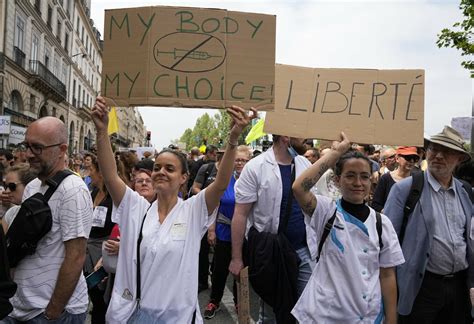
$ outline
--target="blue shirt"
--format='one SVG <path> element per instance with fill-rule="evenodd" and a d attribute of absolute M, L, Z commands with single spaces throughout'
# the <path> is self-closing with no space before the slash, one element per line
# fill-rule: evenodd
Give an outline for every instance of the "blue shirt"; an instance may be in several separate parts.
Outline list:
<path fill-rule="evenodd" d="M 295 250 L 297 250 L 306 246 L 307 246 L 306 237 L 306 229 L 304 221 L 304 217 L 300 207 L 298 203 L 293 196 L 292 207 L 288 222 L 288 225 L 285 234 L 291 244 Z M 283 220 L 286 213 L 288 196 L 291 185 L 291 165 L 279 165 L 281 175 L 283 191 L 282 194 L 282 198 L 280 210 L 280 224 L 283 224 Z"/>
<path fill-rule="evenodd" d="M 232 220 L 235 204 L 235 194 L 234 187 L 236 180 L 233 175 L 230 180 L 229 184 L 226 190 L 222 196 L 220 200 L 220 205 L 218 211 L 218 218 L 221 216 L 221 214 L 227 218 L 227 219 Z M 230 225 L 221 223 L 217 219 L 216 232 L 216 237 L 221 241 L 231 242 L 231 229 Z"/>

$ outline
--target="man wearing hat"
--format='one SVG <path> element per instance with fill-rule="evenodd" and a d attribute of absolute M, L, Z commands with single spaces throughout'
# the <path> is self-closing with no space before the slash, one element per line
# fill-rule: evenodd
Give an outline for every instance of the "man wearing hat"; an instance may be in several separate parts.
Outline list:
<path fill-rule="evenodd" d="M 441 133 L 433 136 L 428 140 L 427 155 L 428 167 L 423 176 L 424 185 L 420 198 L 409 216 L 403 241 L 401 243 L 406 263 L 397 267 L 397 280 L 399 291 L 398 311 L 401 323 L 472 323 L 470 316 L 469 288 L 474 287 L 474 265 L 473 242 L 474 234 L 471 230 L 471 219 L 474 215 L 473 205 L 461 182 L 453 177 L 453 172 L 458 164 L 470 158 L 469 154 L 465 149 L 461 135 L 451 127 L 446 126 Z M 400 235 L 404 213 L 404 209 L 414 177 L 409 177 L 393 185 L 384 209 L 385 214 L 390 218 L 396 231 Z"/>

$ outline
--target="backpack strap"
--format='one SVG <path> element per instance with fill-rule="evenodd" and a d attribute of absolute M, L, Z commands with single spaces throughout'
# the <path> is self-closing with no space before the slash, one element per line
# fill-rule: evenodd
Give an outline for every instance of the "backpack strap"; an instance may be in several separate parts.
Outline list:
<path fill-rule="evenodd" d="M 382 233 L 382 224 L 381 215 L 380 213 L 376 211 L 376 226 L 378 237 L 380 249 L 380 252 L 383 248 Z"/>
<path fill-rule="evenodd" d="M 64 179 L 70 175 L 74 174 L 73 173 L 72 171 L 68 169 L 64 169 L 56 173 L 53 177 L 49 178 L 46 181 L 46 185 L 47 183 L 49 187 L 44 195 L 45 200 L 48 201 L 56 190 L 60 184 Z"/>
<path fill-rule="evenodd" d="M 400 245 L 402 244 L 404 237 L 409 216 L 413 211 L 414 208 L 418 202 L 421 196 L 423 190 L 424 182 L 424 172 L 416 172 L 412 174 L 412 182 L 408 196 L 404 206 L 402 223 L 399 238 Z"/>
<path fill-rule="evenodd" d="M 474 204 L 474 195 L 472 186 L 466 181 L 461 179 L 457 179 L 461 182 L 464 189 L 467 193 L 472 203 Z"/>
<path fill-rule="evenodd" d="M 140 248 L 143 237 L 143 233 L 142 232 L 145 220 L 149 210 L 153 204 L 153 202 L 152 201 L 146 211 L 141 223 L 139 235 L 137 241 L 137 259 L 136 272 L 137 270 L 136 277 L 136 285 L 137 283 L 136 292 L 136 298 L 138 307 L 139 307 L 141 298 L 141 279 Z"/>
<path fill-rule="evenodd" d="M 332 216 L 327 222 L 324 227 L 323 233 L 320 240 L 318 247 L 318 254 L 316 258 L 316 262 L 318 262 L 320 257 L 321 251 L 328 236 L 332 228 L 336 217 L 337 207 L 336 208 L 333 215 Z"/>

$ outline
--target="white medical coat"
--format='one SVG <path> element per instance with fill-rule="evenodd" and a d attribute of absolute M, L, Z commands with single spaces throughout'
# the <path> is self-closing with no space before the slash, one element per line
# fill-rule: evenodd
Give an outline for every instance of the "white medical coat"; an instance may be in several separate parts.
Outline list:
<path fill-rule="evenodd" d="M 143 216 L 147 213 L 143 228 L 143 238 L 140 249 L 141 271 L 141 307 L 149 313 L 160 323 L 191 323 L 194 311 L 196 311 L 196 323 L 202 323 L 198 303 L 198 259 L 201 238 L 215 219 L 215 210 L 210 217 L 205 201 L 205 190 L 185 201 L 180 198 L 161 225 L 158 219 L 158 208 L 156 200 L 147 212 L 149 202 L 128 187 L 119 207 L 113 209 L 112 220 L 120 225 L 121 242 L 116 275 L 110 303 L 106 316 L 107 323 L 126 323 L 137 305 L 135 297 L 136 291 L 136 283 L 137 241 Z"/>
<path fill-rule="evenodd" d="M 371 207 L 369 216 L 366 221 L 362 222 L 342 209 L 338 200 L 337 205 L 338 209 L 333 227 L 324 244 L 319 262 L 317 263 L 310 279 L 292 312 L 296 319 L 301 323 L 381 323 L 384 317 L 384 313 L 379 278 L 379 267 L 386 268 L 397 266 L 405 262 L 396 233 L 390 221 L 385 215 L 381 215 L 383 248 L 380 252 L 379 241 L 376 226 L 376 213 Z M 317 195 L 317 206 L 309 221 L 316 234 L 318 243 L 323 232 L 325 224 L 334 213 L 337 204 L 329 198 Z"/>

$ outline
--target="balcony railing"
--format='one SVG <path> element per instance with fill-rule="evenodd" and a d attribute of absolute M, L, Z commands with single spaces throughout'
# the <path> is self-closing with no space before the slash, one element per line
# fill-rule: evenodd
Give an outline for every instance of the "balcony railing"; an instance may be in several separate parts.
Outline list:
<path fill-rule="evenodd" d="M 13 51 L 13 58 L 15 63 L 24 69 L 25 67 L 25 60 L 26 56 L 24 52 L 19 49 L 18 47 L 14 46 Z"/>
<path fill-rule="evenodd" d="M 72 105 L 73 107 L 77 107 L 76 104 L 77 104 L 77 100 L 74 96 L 72 100 Z"/>
<path fill-rule="evenodd" d="M 39 81 L 46 84 L 53 91 L 61 97 L 57 100 L 65 100 L 67 94 L 65 85 L 46 67 L 39 61 L 35 60 L 30 60 L 30 73 Z"/>

